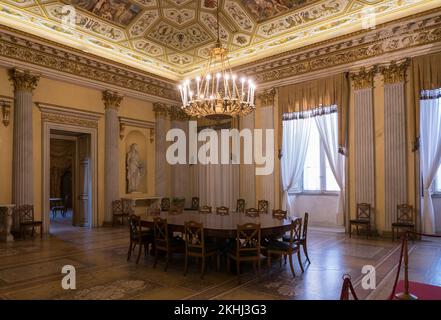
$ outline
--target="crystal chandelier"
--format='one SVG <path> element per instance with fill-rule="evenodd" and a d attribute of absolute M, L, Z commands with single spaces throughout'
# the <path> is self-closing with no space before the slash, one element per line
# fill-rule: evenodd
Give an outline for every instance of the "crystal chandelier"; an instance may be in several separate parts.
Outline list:
<path fill-rule="evenodd" d="M 192 80 L 188 79 L 184 81 L 179 86 L 182 101 L 182 105 L 181 109 L 188 115 L 192 117 L 204 117 L 214 120 L 220 120 L 229 119 L 234 116 L 241 116 L 251 113 L 255 108 L 255 85 L 251 80 L 244 77 L 239 77 L 233 73 L 229 62 L 227 49 L 223 48 L 220 40 L 219 23 L 219 7 L 217 3 L 217 33 L 218 31 L 217 43 L 211 51 L 209 61 L 202 77 L 199 76 Z"/>

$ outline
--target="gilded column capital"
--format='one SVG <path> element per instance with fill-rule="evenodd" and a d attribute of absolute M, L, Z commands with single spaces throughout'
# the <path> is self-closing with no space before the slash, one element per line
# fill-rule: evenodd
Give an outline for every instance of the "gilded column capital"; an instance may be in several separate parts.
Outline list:
<path fill-rule="evenodd" d="M 410 59 L 407 59 L 402 62 L 398 64 L 395 60 L 391 62 L 389 66 L 381 66 L 380 71 L 383 75 L 385 84 L 390 84 L 404 82 L 406 81 L 406 77 L 408 68 L 410 65 Z"/>
<path fill-rule="evenodd" d="M 13 83 L 15 91 L 16 90 L 29 91 L 31 92 L 37 87 L 40 77 L 39 75 L 31 74 L 30 71 L 26 70 L 21 70 L 14 68 L 9 70 L 9 80 Z"/>
<path fill-rule="evenodd" d="M 153 102 L 153 110 L 154 112 L 156 117 L 160 116 L 164 117 L 168 117 L 170 113 L 170 109 L 166 104 L 162 103 L 155 102 L 154 104 Z"/>
<path fill-rule="evenodd" d="M 184 111 L 182 111 L 180 107 L 176 106 L 170 106 L 169 111 L 170 118 L 173 122 L 173 120 L 178 121 L 187 121 L 191 119 L 191 117 L 187 115 Z"/>
<path fill-rule="evenodd" d="M 362 67 L 358 73 L 351 73 L 350 76 L 355 90 L 367 89 L 368 88 L 373 88 L 374 84 L 374 78 L 378 71 L 378 69 L 376 65 L 368 70 L 364 67 Z"/>
<path fill-rule="evenodd" d="M 264 90 L 263 92 L 259 92 L 257 95 L 257 99 L 260 100 L 262 108 L 263 107 L 270 106 L 274 106 L 275 100 L 276 90 L 275 88 L 271 88 L 271 89 Z"/>
<path fill-rule="evenodd" d="M 106 109 L 110 108 L 118 111 L 119 108 L 123 98 L 124 97 L 116 92 L 114 92 L 107 90 L 103 92 L 102 97 L 102 101 L 104 102 L 105 108 Z"/>

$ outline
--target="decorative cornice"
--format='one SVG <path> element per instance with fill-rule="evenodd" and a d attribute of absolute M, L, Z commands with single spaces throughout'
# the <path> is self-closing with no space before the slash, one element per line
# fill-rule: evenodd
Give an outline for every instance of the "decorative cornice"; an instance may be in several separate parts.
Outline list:
<path fill-rule="evenodd" d="M 102 99 L 104 103 L 105 107 L 105 109 L 114 109 L 118 111 L 119 108 L 123 98 L 124 97 L 116 92 L 112 92 L 108 90 L 107 90 L 102 93 Z"/>
<path fill-rule="evenodd" d="M 368 70 L 364 67 L 362 67 L 358 73 L 351 73 L 350 76 L 355 90 L 367 89 L 368 88 L 373 88 L 374 84 L 374 78 L 378 71 L 378 66 L 374 66 Z"/>
<path fill-rule="evenodd" d="M 396 21 L 380 26 L 374 30 L 353 33 L 338 38 L 297 49 L 286 54 L 257 61 L 251 64 L 235 68 L 236 72 L 244 73 L 255 80 L 261 86 L 266 83 L 272 86 L 274 82 L 278 82 L 311 72 L 315 72 L 339 66 L 350 65 L 359 61 L 391 54 L 395 52 L 440 42 L 441 38 L 441 15 L 433 13 L 440 13 L 440 8 L 429 13 L 424 14 Z"/>
<path fill-rule="evenodd" d="M 31 74 L 30 71 L 26 70 L 19 70 L 15 68 L 8 70 L 9 75 L 9 79 L 13 84 L 15 90 L 18 91 L 29 91 L 31 92 L 37 87 L 40 76 L 38 75 Z"/>
<path fill-rule="evenodd" d="M 261 106 L 263 107 L 270 106 L 274 106 L 275 100 L 276 90 L 275 88 L 271 88 L 271 89 L 264 90 L 264 91 L 257 94 L 257 99 L 260 100 Z"/>
<path fill-rule="evenodd" d="M 101 113 L 92 112 L 59 106 L 37 102 L 36 104 L 41 112 L 41 118 L 43 122 L 52 122 L 77 126 L 82 127 L 94 128 L 98 128 L 98 120 L 102 117 Z"/>
<path fill-rule="evenodd" d="M 51 42 L 51 46 L 33 40 L 40 38 L 30 35 L 22 36 L 23 32 L 8 28 L 7 30 L 16 34 L 20 34 L 20 36 L 12 35 L 4 31 L 0 31 L 0 57 L 12 59 L 37 66 L 40 70 L 42 67 L 50 73 L 54 71 L 67 75 L 70 77 L 75 76 L 105 84 L 108 84 L 144 94 L 158 97 L 169 100 L 178 101 L 178 94 L 173 81 L 167 82 L 161 79 L 145 76 L 146 73 L 133 71 L 129 68 L 107 60 L 89 55 L 79 54 L 75 54 L 77 50 L 60 46 Z"/>
<path fill-rule="evenodd" d="M 406 81 L 406 76 L 408 68 L 410 65 L 410 59 L 407 59 L 398 65 L 396 61 L 392 61 L 389 66 L 384 66 L 380 67 L 380 71 L 383 75 L 385 84 L 390 84 L 404 82 Z"/>

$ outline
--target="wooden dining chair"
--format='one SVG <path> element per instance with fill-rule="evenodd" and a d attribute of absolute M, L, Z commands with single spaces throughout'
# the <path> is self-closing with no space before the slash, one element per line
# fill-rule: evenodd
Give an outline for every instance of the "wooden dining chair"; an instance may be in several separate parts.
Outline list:
<path fill-rule="evenodd" d="M 238 281 L 240 284 L 240 262 L 253 262 L 253 267 L 258 276 L 260 276 L 261 256 L 261 229 L 260 224 L 247 223 L 247 224 L 237 226 L 236 245 L 229 249 L 227 253 L 227 269 L 229 273 L 230 271 L 231 260 L 236 260 L 236 269 Z"/>
<path fill-rule="evenodd" d="M 212 208 L 211 206 L 207 206 L 205 205 L 199 208 L 199 213 L 202 214 L 211 214 L 212 212 Z"/>
<path fill-rule="evenodd" d="M 169 231 L 167 219 L 162 219 L 159 217 L 155 217 L 153 225 L 154 235 L 154 243 L 155 253 L 154 268 L 156 268 L 157 263 L 159 255 L 159 251 L 165 252 L 166 256 L 166 262 L 164 270 L 167 271 L 169 263 L 172 257 L 173 253 L 185 253 L 185 244 L 182 238 L 173 237 Z"/>
<path fill-rule="evenodd" d="M 225 216 L 229 215 L 229 208 L 224 206 L 220 206 L 222 207 L 217 207 L 216 210 L 216 214 L 221 216 Z"/>
<path fill-rule="evenodd" d="M 161 211 L 169 211 L 171 205 L 170 198 L 163 198 L 161 199 L 161 203 L 160 205 Z"/>
<path fill-rule="evenodd" d="M 124 219 L 128 220 L 131 215 L 135 213 L 132 201 L 131 199 L 121 199 L 122 203 L 122 209 L 121 220 L 122 224 L 124 223 Z"/>
<path fill-rule="evenodd" d="M 283 255 L 284 256 L 289 258 L 290 268 L 293 275 L 295 278 L 295 273 L 293 265 L 292 256 L 293 254 L 297 254 L 298 259 L 302 272 L 305 272 L 301 260 L 300 252 L 301 230 L 301 218 L 292 221 L 290 228 L 290 234 L 288 243 L 287 241 L 274 240 L 270 241 L 266 248 L 268 259 L 268 267 L 272 266 L 271 265 L 271 255 L 279 255 L 281 260 Z"/>
<path fill-rule="evenodd" d="M 191 205 L 191 209 L 197 211 L 195 210 L 199 210 L 199 201 L 200 203 L 199 197 L 193 197 L 192 200 Z"/>
<path fill-rule="evenodd" d="M 396 240 L 395 239 L 395 231 L 396 229 L 397 238 L 399 238 L 399 230 L 401 229 L 415 231 L 414 213 L 413 207 L 409 205 L 405 204 L 402 204 L 397 206 L 397 217 L 396 222 L 392 222 L 392 241 Z"/>
<path fill-rule="evenodd" d="M 27 229 L 31 228 L 32 230 L 31 236 L 34 237 L 35 231 L 35 227 L 40 228 L 40 237 L 43 238 L 43 225 L 42 221 L 35 220 L 34 213 L 34 205 L 22 205 L 15 208 L 15 216 L 19 218 L 20 233 L 22 238 L 25 239 Z"/>
<path fill-rule="evenodd" d="M 259 213 L 264 214 L 268 214 L 269 206 L 269 202 L 266 200 L 259 200 L 258 203 L 258 207 Z"/>
<path fill-rule="evenodd" d="M 188 263 L 189 257 L 193 257 L 198 259 L 201 258 L 201 279 L 203 279 L 205 273 L 206 265 L 206 259 L 216 256 L 216 268 L 219 272 L 220 260 L 220 252 L 216 244 L 211 242 L 207 242 L 206 237 L 205 239 L 203 224 L 192 221 L 188 221 L 190 222 L 185 222 L 185 230 L 184 234 L 185 248 L 185 262 L 184 275 L 186 275 L 188 271 Z"/>
<path fill-rule="evenodd" d="M 247 210 L 246 208 L 245 214 L 246 216 L 254 218 L 259 217 L 260 212 L 257 209 L 253 208 L 248 208 Z"/>
<path fill-rule="evenodd" d="M 153 244 L 153 234 L 152 230 L 143 230 L 141 224 L 141 217 L 133 214 L 129 216 L 130 236 L 130 241 L 127 259 L 128 262 L 130 260 L 132 251 L 134 251 L 137 245 L 139 246 L 137 259 L 135 264 L 138 264 L 140 259 L 143 246 L 144 248 L 144 253 L 146 257 L 149 249 L 150 244 Z"/>
<path fill-rule="evenodd" d="M 238 199 L 237 201 L 236 212 L 239 213 L 244 213 L 245 211 L 245 206 L 246 204 L 244 199 Z"/>
<path fill-rule="evenodd" d="M 115 200 L 113 201 L 112 202 L 112 218 L 113 216 L 112 222 L 112 226 L 114 226 L 116 222 L 120 219 L 120 223 L 121 225 L 124 224 L 123 218 L 127 215 L 123 211 L 123 207 L 122 200 Z"/>
<path fill-rule="evenodd" d="M 55 219 L 57 215 L 58 212 L 60 212 L 62 217 L 65 217 L 66 211 L 66 207 L 63 200 L 61 199 L 54 202 L 51 208 L 52 214 L 53 219 Z"/>
<path fill-rule="evenodd" d="M 273 218 L 280 220 L 283 220 L 287 218 L 287 211 L 279 209 L 275 210 L 272 210 L 272 214 Z"/>
<path fill-rule="evenodd" d="M 371 213 L 372 209 L 370 204 L 364 203 L 360 203 L 362 204 L 357 204 L 357 215 L 356 219 L 351 219 L 349 222 L 349 235 L 351 239 L 352 233 L 352 225 L 356 225 L 357 236 L 359 233 L 359 226 L 365 226 L 366 228 L 366 235 L 368 239 L 369 237 L 371 226 Z"/>

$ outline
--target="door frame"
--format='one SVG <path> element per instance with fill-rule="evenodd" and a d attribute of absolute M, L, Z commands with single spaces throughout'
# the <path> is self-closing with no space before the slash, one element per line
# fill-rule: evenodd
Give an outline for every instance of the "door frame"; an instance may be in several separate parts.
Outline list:
<path fill-rule="evenodd" d="M 98 227 L 98 188 L 97 184 L 98 180 L 98 132 L 97 128 L 84 127 L 68 124 L 64 124 L 46 121 L 42 122 L 42 154 L 43 158 L 42 165 L 42 220 L 44 233 L 49 233 L 50 215 L 50 205 L 48 200 L 50 196 L 50 142 L 51 130 L 55 130 L 71 132 L 82 134 L 89 134 L 91 141 L 90 147 L 91 161 L 92 197 L 92 208 L 88 218 L 90 222 L 89 228 L 93 228 Z"/>

